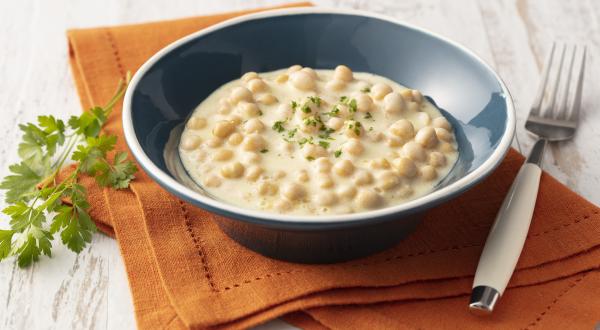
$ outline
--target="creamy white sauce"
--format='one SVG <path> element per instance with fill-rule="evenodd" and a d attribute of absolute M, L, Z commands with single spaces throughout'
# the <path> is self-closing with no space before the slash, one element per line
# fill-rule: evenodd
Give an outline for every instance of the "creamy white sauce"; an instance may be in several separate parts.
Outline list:
<path fill-rule="evenodd" d="M 252 209 L 293 214 L 343 214 L 398 204 L 427 194 L 449 171 L 456 161 L 458 154 L 452 129 L 440 112 L 417 91 L 410 90 L 384 77 L 368 73 L 354 73 L 342 66 L 332 70 L 314 70 L 295 66 L 288 69 L 258 74 L 250 73 L 217 89 L 197 107 L 182 134 L 179 151 L 182 162 L 191 177 L 212 195 L 232 204 Z M 407 123 L 404 119 L 412 124 L 414 135 L 406 128 Z M 335 121 L 344 123 L 338 130 Z M 386 93 L 386 84 L 392 92 Z"/>

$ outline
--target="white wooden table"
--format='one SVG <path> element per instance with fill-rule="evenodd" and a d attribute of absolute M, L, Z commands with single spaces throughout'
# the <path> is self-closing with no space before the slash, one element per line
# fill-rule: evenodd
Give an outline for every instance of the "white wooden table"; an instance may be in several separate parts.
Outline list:
<path fill-rule="evenodd" d="M 319 5 L 368 10 L 392 16 L 421 26 L 451 38 L 472 49 L 495 68 L 506 82 L 516 103 L 518 122 L 517 134 L 522 152 L 527 153 L 533 141 L 523 130 L 523 122 L 534 94 L 543 60 L 554 38 L 588 44 L 588 59 L 581 126 L 574 141 L 553 145 L 547 154 L 546 169 L 570 187 L 596 204 L 600 203 L 600 100 L 597 96 L 600 89 L 600 2 L 595 0 L 566 1 L 560 0 L 462 0 L 454 1 L 432 0 L 313 1 Z M 17 124 L 33 120 L 37 115 L 50 113 L 66 117 L 80 112 L 79 103 L 68 66 L 65 30 L 69 28 L 122 24 L 206 14 L 276 4 L 285 1 L 222 1 L 172 0 L 163 2 L 108 0 L 94 2 L 69 0 L 0 1 L 0 176 L 7 175 L 7 165 L 16 161 L 16 142 L 20 135 Z M 98 233 L 91 246 L 77 256 L 56 243 L 52 259 L 45 258 L 28 269 L 19 269 L 12 260 L 0 263 L 0 329 L 130 329 L 135 327 L 133 308 L 123 265 L 116 242 Z M 290 327 L 279 320 L 264 326 L 269 329 Z M 1 218 L 0 227 L 7 226 L 6 216 Z"/>

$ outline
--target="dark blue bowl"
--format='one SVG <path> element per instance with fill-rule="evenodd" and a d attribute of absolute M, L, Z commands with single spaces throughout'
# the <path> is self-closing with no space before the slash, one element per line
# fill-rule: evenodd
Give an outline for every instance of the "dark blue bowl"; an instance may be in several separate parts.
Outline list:
<path fill-rule="evenodd" d="M 301 262 L 332 262 L 362 256 L 390 246 L 411 232 L 423 212 L 457 196 L 481 181 L 501 162 L 510 145 L 515 130 L 515 116 L 511 98 L 503 82 L 491 68 L 469 50 L 440 36 L 386 17 L 363 12 L 308 8 L 297 8 L 271 11 L 235 18 L 185 37 L 161 50 L 144 64 L 134 76 L 125 97 L 123 116 L 123 124 L 128 145 L 141 166 L 156 182 L 175 195 L 197 206 L 224 216 L 219 222 L 222 229 L 238 242 L 268 256 Z M 422 91 L 436 103 L 456 129 L 460 155 L 457 164 L 432 193 L 403 204 L 373 211 L 345 215 L 325 216 L 281 215 L 239 208 L 210 198 L 178 180 L 167 168 L 164 151 L 171 132 L 186 119 L 200 102 L 221 85 L 240 76 L 247 71 L 270 71 L 287 67 L 294 64 L 330 70 L 339 64 L 345 64 L 354 70 L 375 73 Z"/>

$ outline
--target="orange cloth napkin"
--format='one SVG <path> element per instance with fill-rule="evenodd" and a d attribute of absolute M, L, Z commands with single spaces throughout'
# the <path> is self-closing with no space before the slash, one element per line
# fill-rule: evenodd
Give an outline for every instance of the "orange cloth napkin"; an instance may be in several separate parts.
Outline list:
<path fill-rule="evenodd" d="M 511 151 L 498 169 L 484 182 L 450 203 L 430 212 L 414 234 L 393 248 L 363 259 L 331 265 L 313 265 L 295 264 L 266 258 L 240 246 L 223 234 L 212 220 L 217 216 L 183 202 L 163 190 L 144 173 L 139 173 L 129 190 L 117 191 L 97 188 L 89 179 L 84 179 L 92 204 L 92 215 L 101 230 L 117 238 L 127 270 L 138 326 L 144 328 L 246 328 L 289 313 L 288 321 L 309 328 L 459 328 L 591 327 L 600 320 L 600 212 L 598 208 L 577 195 L 548 175 L 543 175 L 535 215 L 525 248 L 510 286 L 494 314 L 486 318 L 472 316 L 466 309 L 473 273 L 491 223 L 523 159 L 518 153 Z M 244 13 L 227 14 L 127 26 L 73 30 L 68 32 L 71 66 L 83 107 L 104 103 L 112 94 L 116 82 L 128 70 L 135 71 L 147 58 L 172 41 L 210 25 Z M 119 107 L 107 123 L 106 132 L 122 136 Z M 127 149 L 122 137 L 117 144 L 120 149 Z"/>

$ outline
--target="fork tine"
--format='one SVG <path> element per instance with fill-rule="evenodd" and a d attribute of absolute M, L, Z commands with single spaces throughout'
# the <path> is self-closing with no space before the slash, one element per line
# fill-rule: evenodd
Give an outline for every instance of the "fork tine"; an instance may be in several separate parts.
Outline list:
<path fill-rule="evenodd" d="M 559 64 L 551 94 L 550 96 L 552 99 L 550 106 L 544 109 L 544 114 L 549 117 L 553 117 L 554 113 L 555 113 L 558 90 L 562 76 L 562 70 L 564 62 L 565 54 L 566 50 L 566 46 L 567 45 L 563 44 Z"/>
<path fill-rule="evenodd" d="M 570 111 L 567 107 L 568 97 L 569 99 L 570 84 L 572 79 L 573 67 L 577 53 L 577 49 L 578 49 L 577 45 L 573 45 L 572 50 L 570 53 L 570 61 L 567 73 L 567 77 L 566 81 L 562 95 L 560 105 L 556 114 L 556 119 L 567 119 Z"/>
<path fill-rule="evenodd" d="M 551 63 L 552 63 L 556 46 L 556 42 L 553 42 L 551 50 L 547 58 L 539 85 L 536 97 L 533 102 L 533 104 L 530 111 L 530 115 L 539 115 L 542 102 L 544 97 L 544 93 L 546 88 Z"/>
<path fill-rule="evenodd" d="M 584 75 L 586 58 L 587 49 L 587 45 L 584 45 L 582 57 L 578 76 L 576 89 L 574 98 L 572 103 L 570 112 L 571 116 L 570 120 L 575 121 L 577 124 L 579 117 L 579 112 L 581 105 L 582 92 Z"/>

